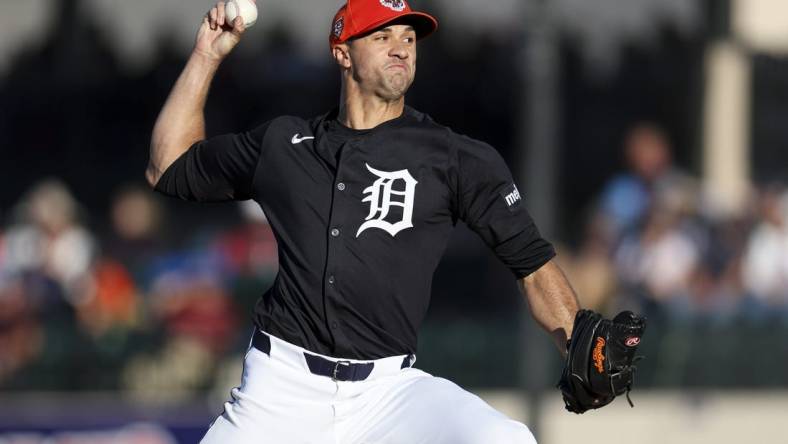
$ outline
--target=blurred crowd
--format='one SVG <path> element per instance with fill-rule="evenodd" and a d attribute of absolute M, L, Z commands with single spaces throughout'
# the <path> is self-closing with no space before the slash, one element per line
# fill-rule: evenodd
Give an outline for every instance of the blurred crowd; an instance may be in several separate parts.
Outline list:
<path fill-rule="evenodd" d="M 746 208 L 734 214 L 720 212 L 709 203 L 699 180 L 673 164 L 671 144 L 667 136 L 657 125 L 643 121 L 633 126 L 625 136 L 623 151 L 627 170 L 610 179 L 601 192 L 590 214 L 581 245 L 564 260 L 584 305 L 610 312 L 624 308 L 633 308 L 649 314 L 663 314 L 675 319 L 700 319 L 724 322 L 745 319 L 756 321 L 772 318 L 788 319 L 788 191 L 783 183 L 775 183 L 753 188 Z"/>
<path fill-rule="evenodd" d="M 141 397 L 156 397 L 165 392 L 168 399 L 217 384 L 216 378 L 232 370 L 247 342 L 248 312 L 261 292 L 272 282 L 277 269 L 276 241 L 262 211 L 252 202 L 239 205 L 237 221 L 224 227 L 194 221 L 185 242 L 174 246 L 164 230 L 168 202 L 144 187 L 127 186 L 114 193 L 106 230 L 87 227 L 88 216 L 63 182 L 52 178 L 38 183 L 21 198 L 0 235 L 0 388 L 120 389 Z M 706 211 L 699 181 L 671 163 L 671 146 L 665 134 L 654 124 L 639 123 L 626 134 L 623 151 L 628 169 L 610 179 L 595 203 L 579 247 L 561 252 L 559 258 L 586 307 L 612 313 L 624 307 L 681 321 L 708 320 L 725 324 L 745 319 L 757 322 L 770 318 L 788 321 L 788 192 L 777 183 L 754 190 L 749 207 L 739 215 L 724 217 Z"/>
<path fill-rule="evenodd" d="M 221 357 L 242 350 L 247 334 L 238 327 L 247 324 L 249 306 L 274 277 L 277 267 L 276 243 L 260 209 L 241 207 L 239 223 L 229 227 L 212 229 L 195 222 L 189 241 L 179 247 L 168 243 L 163 229 L 165 206 L 148 188 L 127 187 L 114 194 L 108 232 L 87 228 L 84 212 L 65 184 L 53 178 L 38 183 L 20 200 L 7 227 L 0 234 L 0 387 L 47 389 L 128 389 L 139 396 L 155 396 L 165 387 L 175 393 L 212 386 Z"/>

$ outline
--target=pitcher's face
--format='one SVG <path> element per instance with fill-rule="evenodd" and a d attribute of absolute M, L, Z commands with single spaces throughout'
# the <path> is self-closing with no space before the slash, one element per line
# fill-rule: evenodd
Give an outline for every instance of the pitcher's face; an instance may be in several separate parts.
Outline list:
<path fill-rule="evenodd" d="M 350 67 L 353 78 L 360 86 L 362 91 L 367 91 L 388 100 L 397 100 L 405 94 L 415 78 L 416 64 L 416 32 L 410 25 L 396 24 L 382 28 L 362 37 L 356 39 L 348 44 Z"/>

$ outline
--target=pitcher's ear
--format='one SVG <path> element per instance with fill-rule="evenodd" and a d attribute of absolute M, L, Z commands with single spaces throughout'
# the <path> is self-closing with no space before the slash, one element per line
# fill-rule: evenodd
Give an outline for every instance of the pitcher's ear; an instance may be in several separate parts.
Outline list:
<path fill-rule="evenodd" d="M 350 55 L 349 46 L 346 42 L 341 44 L 336 44 L 331 48 L 332 54 L 337 64 L 345 69 L 349 69 L 351 66 L 351 59 Z"/>

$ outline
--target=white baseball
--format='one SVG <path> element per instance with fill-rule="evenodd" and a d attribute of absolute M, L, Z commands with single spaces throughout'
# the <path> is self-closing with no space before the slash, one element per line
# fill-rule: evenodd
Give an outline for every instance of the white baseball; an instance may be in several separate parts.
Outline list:
<path fill-rule="evenodd" d="M 240 15 L 244 22 L 245 27 L 249 27 L 255 24 L 258 14 L 255 2 L 251 0 L 229 0 L 225 6 L 225 14 L 226 22 L 229 26 L 234 21 L 236 17 Z"/>

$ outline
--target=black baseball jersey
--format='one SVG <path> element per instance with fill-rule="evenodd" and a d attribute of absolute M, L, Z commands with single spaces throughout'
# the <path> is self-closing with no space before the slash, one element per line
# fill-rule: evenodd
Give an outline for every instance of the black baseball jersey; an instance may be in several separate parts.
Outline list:
<path fill-rule="evenodd" d="M 491 146 L 455 133 L 408 106 L 401 116 L 367 131 L 357 131 L 345 127 L 336 120 L 336 110 L 311 120 L 288 116 L 276 118 L 248 132 L 218 136 L 196 143 L 167 169 L 156 186 L 157 191 L 182 199 L 208 202 L 253 199 L 261 205 L 277 238 L 280 269 L 272 287 L 262 296 L 255 309 L 256 325 L 275 336 L 320 354 L 353 359 L 373 359 L 416 352 L 417 332 L 428 308 L 433 274 L 458 218 L 476 232 L 517 278 L 526 276 L 550 260 L 555 254 L 552 245 L 542 238 L 526 210 L 510 172 L 501 157 Z"/>

